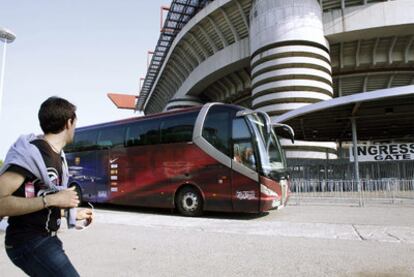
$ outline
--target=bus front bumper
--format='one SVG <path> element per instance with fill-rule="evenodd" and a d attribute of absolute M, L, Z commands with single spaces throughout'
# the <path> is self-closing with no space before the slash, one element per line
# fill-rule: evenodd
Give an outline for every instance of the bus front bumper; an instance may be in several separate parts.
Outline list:
<path fill-rule="evenodd" d="M 279 209 L 286 206 L 287 202 L 289 198 L 290 190 L 289 192 L 288 180 L 282 180 L 278 183 L 272 180 L 266 178 L 265 184 L 261 183 L 260 186 L 260 196 L 261 194 L 260 203 L 260 211 L 265 211 L 275 209 Z"/>

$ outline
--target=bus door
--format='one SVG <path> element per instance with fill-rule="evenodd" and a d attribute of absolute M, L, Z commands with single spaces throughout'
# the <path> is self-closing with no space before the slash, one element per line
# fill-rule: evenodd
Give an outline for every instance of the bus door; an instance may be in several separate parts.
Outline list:
<path fill-rule="evenodd" d="M 254 145 L 253 146 L 252 136 L 244 117 L 233 119 L 232 140 L 233 155 L 232 164 L 232 198 L 234 211 L 241 212 L 258 212 L 259 210 L 260 195 L 259 184 L 259 177 L 257 171 L 257 156 Z"/>
<path fill-rule="evenodd" d="M 124 144 L 124 134 L 125 127 L 121 126 L 108 126 L 103 128 L 102 128 L 98 135 L 98 140 L 97 144 L 99 149 L 97 152 L 97 179 L 95 183 L 96 195 L 96 202 L 105 202 L 114 198 L 120 191 L 120 186 L 122 183 L 120 176 L 123 176 L 120 171 L 122 169 L 121 164 L 121 160 L 124 160 L 124 155 L 125 151 Z"/>

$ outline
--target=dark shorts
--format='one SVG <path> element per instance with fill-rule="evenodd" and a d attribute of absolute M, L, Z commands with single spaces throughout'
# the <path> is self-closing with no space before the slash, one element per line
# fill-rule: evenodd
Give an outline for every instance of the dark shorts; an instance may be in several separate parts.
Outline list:
<path fill-rule="evenodd" d="M 6 252 L 12 262 L 30 276 L 79 276 L 76 270 L 63 250 L 62 243 L 57 236 L 38 236 L 36 238 L 16 247 L 6 245 Z"/>

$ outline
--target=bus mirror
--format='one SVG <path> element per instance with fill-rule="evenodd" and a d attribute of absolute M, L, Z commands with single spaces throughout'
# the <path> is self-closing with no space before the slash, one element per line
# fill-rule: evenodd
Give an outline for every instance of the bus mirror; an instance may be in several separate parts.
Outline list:
<path fill-rule="evenodd" d="M 257 112 L 250 110 L 245 109 L 247 110 L 242 110 L 237 112 L 236 115 L 236 117 L 242 117 L 253 114 L 256 114 Z"/>
<path fill-rule="evenodd" d="M 295 135 L 294 131 L 291 126 L 290 126 L 286 124 L 277 123 L 273 123 L 272 126 L 275 128 L 281 128 L 288 133 L 291 140 L 294 145 L 294 139 Z"/>
<path fill-rule="evenodd" d="M 257 111 L 257 113 L 263 116 L 265 123 L 265 129 L 268 136 L 272 135 L 271 134 L 272 129 L 272 125 L 271 120 L 269 116 L 266 112 L 261 111 Z"/>
<path fill-rule="evenodd" d="M 241 117 L 254 114 L 257 115 L 261 115 L 263 118 L 265 122 L 265 130 L 268 136 L 270 136 L 272 128 L 272 125 L 271 120 L 269 116 L 266 112 L 260 111 L 256 111 L 245 109 L 247 110 L 242 110 L 236 113 L 236 117 Z"/>

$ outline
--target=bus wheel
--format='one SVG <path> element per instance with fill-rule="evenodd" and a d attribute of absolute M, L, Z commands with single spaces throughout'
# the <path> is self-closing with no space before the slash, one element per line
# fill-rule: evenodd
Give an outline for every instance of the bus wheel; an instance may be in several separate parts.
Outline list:
<path fill-rule="evenodd" d="M 185 216 L 199 216 L 202 214 L 203 210 L 203 200 L 199 191 L 196 189 L 192 187 L 185 187 L 179 191 L 177 201 L 177 207 L 180 213 Z"/>

